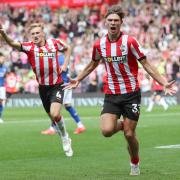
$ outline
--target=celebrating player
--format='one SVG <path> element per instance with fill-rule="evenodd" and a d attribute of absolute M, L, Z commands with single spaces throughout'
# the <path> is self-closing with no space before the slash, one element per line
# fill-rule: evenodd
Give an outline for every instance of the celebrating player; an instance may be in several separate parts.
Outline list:
<path fill-rule="evenodd" d="M 86 129 L 82 122 L 81 121 L 81 120 L 77 112 L 73 106 L 72 105 L 72 89 L 66 89 L 64 92 L 63 104 L 65 108 L 70 114 L 73 119 L 76 123 L 77 124 L 77 128 L 75 129 L 74 134 L 78 134 L 83 133 Z M 52 135 L 56 133 L 56 129 L 52 126 L 54 125 L 52 124 L 49 129 L 42 131 L 41 130 L 41 134 L 48 135 Z M 62 78 L 64 82 L 64 83 L 68 83 L 69 81 L 69 77 L 68 68 L 66 71 L 62 71 Z M 60 55 L 58 61 L 60 66 L 64 64 L 64 56 L 62 55 Z"/>
<path fill-rule="evenodd" d="M 39 93 L 45 110 L 48 114 L 57 130 L 58 134 L 62 139 L 63 149 L 66 156 L 73 156 L 73 151 L 71 147 L 71 140 L 66 130 L 63 118 L 60 114 L 62 102 L 63 102 L 63 98 L 64 92 L 61 85 L 63 83 L 61 75 L 61 71 L 66 71 L 67 66 L 69 62 L 71 51 L 71 47 L 61 40 L 59 39 L 46 39 L 43 30 L 43 25 L 39 23 L 35 23 L 30 25 L 29 32 L 33 41 L 27 42 L 15 42 L 12 38 L 8 36 L 0 25 L 0 33 L 5 41 L 12 47 L 27 54 L 29 63 L 30 63 L 35 74 L 37 80 L 39 84 Z M 58 63 L 58 51 L 64 52 L 66 56 L 65 61 L 61 69 Z"/>
<path fill-rule="evenodd" d="M 137 41 L 134 37 L 124 34 L 120 29 L 121 25 L 123 21 L 124 14 L 120 6 L 111 6 L 108 10 L 105 16 L 106 20 L 105 22 L 108 30 L 108 34 L 96 41 L 93 48 L 92 59 L 91 61 L 78 76 L 77 78 L 72 80 L 69 84 L 64 87 L 66 89 L 72 88 L 76 88 L 80 82 L 94 70 L 98 65 L 101 59 L 104 62 L 107 74 L 106 81 L 104 88 L 105 97 L 104 102 L 103 109 L 101 113 L 100 122 L 100 126 L 102 133 L 105 137 L 110 137 L 114 134 L 123 129 L 125 138 L 128 144 L 128 150 L 130 157 L 130 162 L 131 168 L 130 175 L 140 175 L 139 162 L 139 144 L 135 132 L 139 117 L 140 111 L 141 94 L 137 77 L 138 75 L 138 65 L 137 61 L 140 62 L 149 75 L 164 87 L 165 94 L 171 95 L 175 93 L 175 90 L 173 90 L 173 82 L 167 82 L 149 62 L 146 57 Z M 123 123 L 118 121 L 121 115 L 123 116 Z"/>

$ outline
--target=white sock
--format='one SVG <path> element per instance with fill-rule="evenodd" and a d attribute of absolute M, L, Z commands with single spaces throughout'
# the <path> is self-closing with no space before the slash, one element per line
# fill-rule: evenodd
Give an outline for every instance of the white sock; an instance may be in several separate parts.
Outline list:
<path fill-rule="evenodd" d="M 151 98 L 147 109 L 148 112 L 152 111 L 154 104 L 154 102 Z"/>
<path fill-rule="evenodd" d="M 164 110 L 167 110 L 168 108 L 168 104 L 166 102 L 164 98 L 161 98 L 159 102 L 159 104 L 163 106 Z"/>
<path fill-rule="evenodd" d="M 63 138 L 68 138 L 68 134 L 66 130 L 64 120 L 62 116 L 61 119 L 61 120 L 57 122 L 56 123 L 56 127 L 55 125 L 57 133 Z"/>
<path fill-rule="evenodd" d="M 78 128 L 80 128 L 84 127 L 84 126 L 81 121 L 77 123 Z"/>
<path fill-rule="evenodd" d="M 51 126 L 48 128 L 51 130 L 56 130 L 55 127 Z"/>

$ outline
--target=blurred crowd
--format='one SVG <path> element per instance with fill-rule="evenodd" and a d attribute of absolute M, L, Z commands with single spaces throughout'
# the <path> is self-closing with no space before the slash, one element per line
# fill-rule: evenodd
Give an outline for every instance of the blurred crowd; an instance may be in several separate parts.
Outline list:
<path fill-rule="evenodd" d="M 29 24 L 36 22 L 40 22 L 45 24 L 45 32 L 48 38 L 60 38 L 72 45 L 73 49 L 69 68 L 71 77 L 76 77 L 78 73 L 82 70 L 91 59 L 91 56 L 93 44 L 96 39 L 106 34 L 106 30 L 103 17 L 108 7 L 107 3 L 100 6 L 86 7 L 71 9 L 63 7 L 56 9 L 52 9 L 46 6 L 33 9 L 20 8 L 16 9 L 6 5 L 0 12 L 0 22 L 9 35 L 16 41 L 28 41 L 29 39 L 27 31 Z M 120 0 L 119 2 L 123 8 L 126 14 L 122 27 L 122 30 L 128 34 L 135 36 L 143 48 L 148 58 L 169 81 L 175 78 L 177 90 L 180 88 L 180 6 L 180 0 Z M 33 73 L 28 63 L 27 56 L 23 52 L 19 52 L 11 48 L 4 42 L 0 39 L 0 50 L 5 56 L 5 63 L 8 68 L 8 72 L 6 78 L 6 87 L 8 92 L 13 93 L 21 92 L 22 93 L 38 93 L 38 86 Z M 104 67 L 102 63 L 98 67 L 87 79 L 83 80 L 79 87 L 74 91 L 79 92 L 91 92 L 102 91 L 104 75 Z M 143 92 L 149 91 L 151 88 L 151 79 L 140 66 L 139 72 L 140 84 Z"/>

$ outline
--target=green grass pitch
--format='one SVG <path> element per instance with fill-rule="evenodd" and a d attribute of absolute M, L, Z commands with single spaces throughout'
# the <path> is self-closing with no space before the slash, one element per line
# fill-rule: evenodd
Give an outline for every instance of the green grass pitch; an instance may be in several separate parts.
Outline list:
<path fill-rule="evenodd" d="M 49 136 L 41 135 L 40 131 L 48 128 L 50 122 L 42 108 L 10 108 L 5 109 L 3 117 L 5 123 L 0 125 L 0 180 L 127 180 L 131 179 L 146 180 L 180 180 L 180 148 L 159 149 L 154 147 L 159 146 L 173 145 L 180 144 L 180 106 L 171 106 L 165 113 L 161 107 L 155 107 L 152 113 L 146 113 L 144 107 L 142 108 L 141 115 L 137 129 L 137 134 L 140 143 L 141 175 L 137 177 L 130 177 L 129 174 L 130 169 L 129 164 L 129 157 L 126 148 L 126 144 L 122 132 L 117 134 L 110 138 L 104 138 L 99 129 L 99 114 L 102 107 L 78 107 L 77 109 L 87 129 L 85 133 L 78 135 L 74 135 L 73 131 L 77 127 L 67 112 L 63 109 L 63 114 L 66 120 L 66 125 L 73 142 L 74 155 L 72 158 L 68 158 L 64 155 L 58 135 Z"/>

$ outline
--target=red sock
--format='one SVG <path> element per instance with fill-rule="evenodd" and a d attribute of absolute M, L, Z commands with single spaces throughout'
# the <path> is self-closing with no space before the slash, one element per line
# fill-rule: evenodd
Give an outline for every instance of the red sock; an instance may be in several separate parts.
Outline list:
<path fill-rule="evenodd" d="M 132 157 L 131 159 L 131 163 L 137 165 L 139 162 L 139 157 L 138 156 L 136 157 Z"/>
<path fill-rule="evenodd" d="M 124 129 L 124 121 L 121 121 L 121 127 L 122 125 L 121 130 L 122 132 Z"/>

